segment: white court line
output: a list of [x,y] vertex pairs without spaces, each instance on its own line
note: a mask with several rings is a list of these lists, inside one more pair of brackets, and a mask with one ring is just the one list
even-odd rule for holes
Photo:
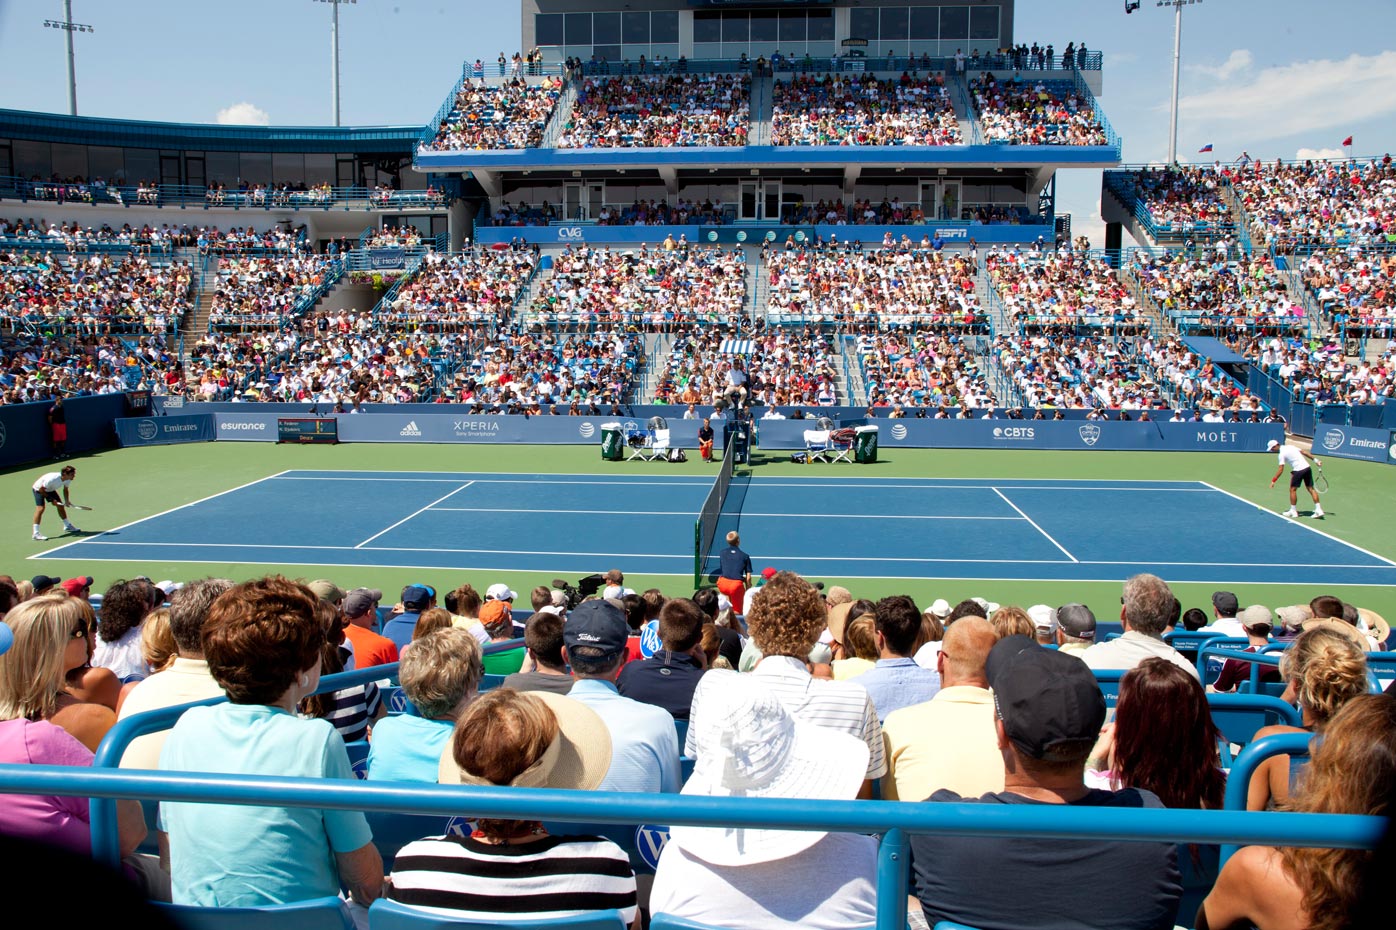
[[[1019,577],[1008,579],[1001,576],[992,577],[955,574],[935,579],[956,582],[981,582],[987,584],[1026,581],[1048,584],[1120,584],[1123,578],[1071,578]],[[481,571],[510,572],[543,576],[557,574],[557,570],[489,565],[475,565],[453,566],[410,564],[392,564],[385,567],[430,571]],[[181,563],[194,564],[258,566],[281,563],[239,560],[179,559]],[[913,580],[921,576],[891,575],[853,575],[841,572],[838,577],[853,579],[884,580],[903,582]],[[362,569],[380,566],[363,563],[308,562],[292,564],[312,565],[320,567]],[[1181,583],[1223,587],[1236,582],[1234,577],[1193,579]],[[663,577],[692,578],[691,569],[680,572],[665,572],[647,571],[643,574]],[[1265,582],[1272,585],[1302,589],[1312,588],[1313,583]],[[1342,582],[1343,587],[1391,587],[1385,583]],[[56,557],[53,561],[93,561],[91,556],[79,557]],[[1064,565],[1068,563],[1056,561],[1043,564]],[[596,558],[588,553],[587,558]],[[691,560],[692,556],[682,557]]]
[[996,487],[993,489],[997,495],[1024,519],[1073,562],[1080,561],[1029,517]]
[[1167,492],[1190,493],[1208,493],[1208,488],[1083,486],[1053,487],[1045,482],[1061,479],[1044,479],[1044,483],[1016,485],[996,484],[918,484],[896,485],[859,485],[853,482],[820,484],[808,483],[781,483],[762,480],[753,482],[750,488],[761,489],[781,487],[790,488],[826,488],[842,490],[881,490],[904,489],[927,490],[994,490],[1000,488],[1015,490],[1103,491],[1116,492],[1124,491],[1162,493]]
[[[751,517],[786,518],[888,520],[1000,520],[1019,521],[1021,517],[999,516],[904,515],[809,513],[772,513],[744,511],[740,512],[743,519]],[[474,508],[434,507],[431,512],[529,513],[644,516],[686,516],[696,519],[697,515],[692,510],[676,511],[567,510],[550,508],[542,509],[508,508]]]
[[[651,480],[577,481],[573,480],[545,481],[491,477],[471,479],[472,483],[540,485],[561,484],[569,486],[579,484],[628,487],[639,485],[651,485],[669,487],[677,486],[702,488],[711,487],[712,480],[688,480],[680,476],[670,480]],[[457,483],[461,478],[363,477],[315,477],[287,475],[279,476],[279,480],[320,482],[325,481],[403,483],[407,482],[426,483]],[[568,476],[555,476],[563,479]]]
[[432,506],[450,498],[455,494],[474,484],[474,481],[467,481],[450,492],[391,525],[358,544],[354,548],[358,549],[362,548],[372,541],[398,527],[426,511],[430,510]]
[[48,551],[29,556],[29,559],[54,557],[55,553],[79,542],[99,542],[101,536],[121,530],[174,512],[181,509],[194,506],[284,475],[287,471],[282,471],[199,499],[182,505],[105,530],[91,536],[75,540]]
[[647,553],[582,552],[562,551],[487,549],[469,549],[434,547],[366,547],[361,544],[356,546],[328,546],[313,544],[210,543],[142,542],[104,540],[90,540],[93,545],[118,546],[138,546],[200,548],[264,549],[317,551],[412,552],[506,553],[528,555],[547,555],[592,558],[611,556],[630,558],[683,559],[693,562],[693,554],[674,555]]
[[1297,526],[1330,540],[1379,560],[1389,566],[1396,566],[1396,562],[1383,556],[1327,533],[1307,522],[1307,518],[1292,519],[1286,518],[1262,505],[1258,504],[1206,482],[1201,482],[1211,489],[1253,507],[1285,523]]

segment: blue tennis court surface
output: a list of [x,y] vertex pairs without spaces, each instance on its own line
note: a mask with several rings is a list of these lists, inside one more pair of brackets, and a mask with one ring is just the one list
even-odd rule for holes
[[[755,560],[811,576],[1044,580],[1120,580],[1143,570],[1174,582],[1396,585],[1396,563],[1325,534],[1317,521],[1292,521],[1201,482],[998,479],[771,478],[735,478],[715,547],[727,529],[737,527]],[[585,574],[617,566],[638,574],[692,574],[694,522],[712,486],[707,475],[673,477],[655,473],[565,475],[411,472],[287,471],[134,523],[68,542],[33,558],[85,561],[109,560],[407,567]]]

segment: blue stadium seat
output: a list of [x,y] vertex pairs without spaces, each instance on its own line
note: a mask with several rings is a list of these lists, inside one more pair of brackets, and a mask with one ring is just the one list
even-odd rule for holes
[[482,676],[478,691],[482,693],[501,687],[504,681],[507,676],[500,674],[486,674]]
[[155,905],[174,922],[186,930],[354,930],[353,924],[339,897],[324,897],[306,901],[260,907],[201,907],[167,904]]
[[603,911],[570,917],[541,920],[531,919],[516,919],[505,916],[488,920],[470,920],[441,916],[424,912],[384,899],[373,902],[369,912],[369,930],[542,930],[546,928],[563,928],[567,930],[625,930],[626,926],[619,911]]
[[1215,693],[1207,695],[1207,701],[1215,724],[1228,742],[1244,746],[1251,741],[1256,731],[1266,726],[1281,724],[1293,726],[1302,726],[1302,719],[1294,707],[1276,697],[1259,694],[1230,694]]
[[1106,669],[1094,669],[1093,673],[1106,701],[1107,709],[1113,712],[1118,702],[1120,680],[1127,670]]
[[345,743],[351,767],[358,779],[366,779],[369,744],[367,740],[359,740]]
[[471,825],[467,818],[454,816],[418,815],[393,812],[367,811],[365,815],[373,837],[373,843],[382,857],[385,876],[391,872],[393,861],[402,847],[413,841],[427,837],[470,834]]
[[608,839],[625,851],[630,860],[631,867],[637,875],[653,875],[661,852],[668,840],[668,828],[663,826],[620,824],[558,822],[544,822],[543,826],[551,835],[599,836]]

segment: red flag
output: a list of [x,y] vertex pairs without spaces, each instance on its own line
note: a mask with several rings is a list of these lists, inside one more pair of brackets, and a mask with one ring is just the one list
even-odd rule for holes
[[1343,140],[1342,145],[1345,147],[1351,146],[1353,143],[1353,136],[1349,135],[1348,137]]

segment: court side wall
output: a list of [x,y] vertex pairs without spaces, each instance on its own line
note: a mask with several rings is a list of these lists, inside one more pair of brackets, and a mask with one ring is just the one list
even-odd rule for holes
[[[20,465],[51,458],[53,454],[47,417],[50,402],[0,406],[0,468]],[[66,399],[64,403],[68,431],[67,452],[71,455],[111,447],[116,440],[112,422],[127,411],[127,401],[124,393]]]

